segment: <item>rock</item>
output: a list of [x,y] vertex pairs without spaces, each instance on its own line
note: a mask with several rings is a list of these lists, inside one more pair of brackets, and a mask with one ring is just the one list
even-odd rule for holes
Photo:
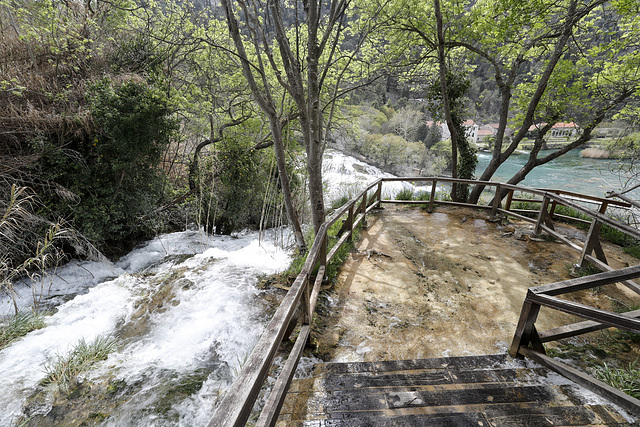
[[598,158],[607,159],[609,158],[611,154],[609,150],[604,149],[595,147],[585,148],[581,153],[581,157],[586,158]]

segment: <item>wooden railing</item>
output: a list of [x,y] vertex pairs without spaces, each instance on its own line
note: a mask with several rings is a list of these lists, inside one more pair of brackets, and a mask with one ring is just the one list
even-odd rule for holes
[[[525,356],[533,359],[555,371],[603,396],[636,415],[640,415],[640,401],[592,377],[550,357],[546,353],[543,343],[580,335],[611,327],[619,328],[640,334],[640,309],[624,313],[615,313],[559,298],[558,296],[578,291],[630,280],[640,277],[640,266],[634,266],[615,271],[610,271],[542,286],[530,288],[525,299],[513,341],[510,348],[510,354],[514,357]],[[540,310],[543,306],[585,319],[585,321],[562,326],[539,333],[535,326]]]
[[[267,400],[255,426],[272,426],[276,420],[301,355],[310,334],[310,326],[321,285],[325,275],[326,267],[339,249],[352,235],[355,228],[365,221],[367,213],[379,206],[381,198],[382,181],[378,180],[344,205],[330,216],[320,227],[302,268],[244,365],[240,373],[219,404],[218,409],[209,423],[209,427],[244,426],[251,413],[254,404],[267,377],[279,346],[282,341],[298,307],[302,308],[301,325],[297,339]],[[344,216],[344,222],[338,234],[339,239],[330,251],[328,251],[328,229]]]
[[[322,224],[310,249],[302,269],[276,311],[233,384],[223,397],[209,423],[209,427],[244,426],[252,411],[256,400],[269,372],[279,347],[298,309],[302,311],[298,336],[292,349],[260,413],[256,426],[270,426],[274,425],[301,356],[310,334],[311,322],[322,282],[325,277],[326,267],[342,245],[350,239],[356,227],[365,222],[367,213],[385,203],[424,204],[431,213],[437,204],[469,207],[490,210],[489,219],[498,219],[502,215],[515,217],[536,224],[535,234],[544,231],[566,243],[581,254],[580,263],[590,261],[604,271],[611,270],[598,239],[601,224],[608,224],[640,240],[640,231],[604,215],[608,206],[629,207],[628,203],[576,194],[557,190],[542,190],[500,183],[437,177],[410,177],[406,178],[383,178],[374,182],[336,211]],[[554,230],[555,207],[560,205],[568,206],[592,218],[590,230],[583,246],[578,245]],[[439,187],[455,184],[484,185],[486,192],[491,194],[492,201],[489,205],[464,203],[435,199]],[[402,181],[425,185],[430,190],[429,201],[405,201],[382,199],[383,182]],[[529,195],[527,202],[540,204],[539,211],[524,211],[511,208],[515,192]],[[339,241],[328,251],[329,228],[341,219],[343,223],[337,235]],[[580,205],[584,201],[599,204],[599,209],[595,211]],[[625,284],[640,294],[640,286],[625,278]],[[536,212],[535,219],[526,215]],[[505,196],[507,204],[501,206]],[[595,251],[596,257],[590,254]]]

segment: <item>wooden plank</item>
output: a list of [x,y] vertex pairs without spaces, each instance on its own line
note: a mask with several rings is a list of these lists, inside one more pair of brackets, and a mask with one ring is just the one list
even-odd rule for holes
[[561,196],[566,195],[575,198],[582,199],[595,202],[606,202],[610,204],[622,207],[628,207],[632,206],[629,203],[595,196],[558,189],[538,189],[545,192],[553,193]]
[[454,385],[492,383],[507,383],[512,384],[516,379],[515,369],[473,370],[458,371],[454,369],[448,370],[438,370],[410,371],[398,371],[391,373],[362,373],[347,375],[333,375],[325,377],[322,383],[322,388],[327,391],[372,388],[379,388],[383,389],[392,388],[400,389],[409,387],[441,385]]
[[322,282],[324,279],[326,268],[324,265],[320,266],[320,267],[316,276],[310,298],[310,305],[309,303],[310,310],[309,317],[312,321],[315,308],[321,287]]
[[337,252],[342,246],[351,236],[351,232],[349,231],[341,236],[341,237],[335,244],[329,252],[326,258],[325,265],[331,261]]
[[469,356],[462,356],[446,357],[426,359],[394,360],[371,362],[355,362],[333,363],[322,365],[322,369],[329,375],[334,375],[349,374],[361,372],[388,372],[414,370],[439,369],[447,370],[452,369],[462,370],[469,369],[473,369],[477,370],[498,368],[502,365],[507,362],[507,354],[499,354],[497,355]]
[[[604,329],[609,328],[609,326],[598,322],[590,321],[585,321],[567,325],[552,329],[539,333],[540,338],[543,343],[546,342],[554,341],[579,335]],[[624,316],[634,318],[640,318],[640,310],[635,310],[624,313],[620,313]]]
[[[426,391],[386,393],[387,402],[390,409],[417,407],[423,407],[491,404],[521,402],[535,402],[540,403],[553,401],[555,397],[553,392],[546,387],[540,385],[507,387],[499,384],[494,387],[482,387],[478,388],[468,387],[453,390],[447,389]],[[358,393],[366,393],[366,390]]]
[[216,411],[208,424],[209,427],[228,426],[234,426],[239,427],[244,426],[270,368],[279,345],[302,295],[302,290],[308,276],[301,273],[296,279],[289,291],[285,296],[246,362],[242,370],[230,388],[222,399]]
[[364,221],[365,217],[365,215],[361,213],[362,214],[357,214],[353,223],[353,227],[354,229],[358,226]]
[[389,415],[389,411],[369,411],[362,413],[343,413],[337,412],[328,414],[332,418],[317,420],[306,420],[303,422],[288,425],[292,427],[369,427],[373,426],[380,427],[417,426],[442,427],[468,427],[489,426],[488,422],[482,414],[465,412],[461,413],[443,413],[411,415]]
[[546,285],[530,288],[531,291],[536,294],[557,295],[563,294],[605,285],[635,278],[640,277],[640,265],[628,267],[618,270],[605,272],[583,277],[571,279]]
[[[511,426],[515,427],[526,426],[592,426],[596,425],[607,426],[613,426],[612,421],[615,423],[611,416],[599,416],[593,409],[600,409],[596,406],[587,407],[583,406],[538,406],[534,404],[526,407],[518,406],[503,406],[499,408],[489,408],[483,412],[490,425],[499,426]],[[626,420],[620,416],[617,422],[626,423]]]
[[297,338],[293,348],[278,377],[261,413],[259,418],[255,425],[257,427],[270,427],[275,425],[287,391],[293,378],[297,366],[309,336],[310,332],[310,325],[303,325]]
[[[602,271],[608,272],[611,271],[620,271],[611,267],[607,264],[594,257],[590,255],[585,255],[585,259],[590,262]],[[623,280],[619,282],[621,283],[638,294],[640,294],[640,286],[635,282],[631,280]]]
[[[518,213],[522,211],[523,210],[508,210],[500,209],[497,211],[507,216],[515,217],[516,218],[525,221],[533,223],[537,222],[536,221],[535,219],[527,217]],[[537,211],[530,211],[533,213],[537,213]],[[529,211],[523,211],[526,212],[531,212]]]
[[530,426],[610,426],[629,426],[622,417],[617,422],[609,417],[603,421],[592,409],[598,409],[597,405],[588,407],[580,406],[543,406],[534,404],[503,404],[495,409],[489,408],[481,413],[477,412],[456,412],[405,414],[399,414],[389,411],[368,412],[359,414],[349,413],[331,413],[331,418],[319,420],[308,420],[295,425],[299,427],[369,427],[373,426],[382,427],[414,426],[447,427],[511,426],[515,427]]
[[563,363],[548,356],[524,347],[520,349],[520,353],[527,357],[532,359],[552,370],[604,397],[611,402],[620,406],[631,413],[640,416],[640,400],[634,398],[610,386]]
[[543,294],[527,295],[527,300],[535,303],[586,319],[594,321],[640,334],[640,319],[626,317],[620,314],[606,311],[574,302]]
[[559,239],[560,240],[574,250],[578,252],[582,252],[582,247],[581,247],[570,240],[561,234],[557,232],[553,228],[549,228],[545,225],[540,225],[542,229],[555,238]]

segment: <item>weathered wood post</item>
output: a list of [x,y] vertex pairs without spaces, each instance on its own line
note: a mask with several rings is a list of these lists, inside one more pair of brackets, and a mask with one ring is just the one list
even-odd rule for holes
[[432,213],[434,209],[434,205],[435,201],[437,184],[437,179],[434,178],[431,189],[430,198],[428,208],[428,213]]
[[532,295],[532,291],[528,290],[527,296],[525,299],[514,337],[509,352],[512,357],[517,357],[519,348],[522,346],[526,346],[532,343],[534,350],[540,351],[544,353],[544,347],[543,347],[534,325],[537,319],[540,309],[540,305],[539,304],[528,301],[529,296]]
[[552,221],[554,218],[555,210],[558,203],[555,199],[551,204],[551,207],[549,213],[549,217]]
[[381,200],[382,200],[382,182],[381,180],[378,184],[377,191],[376,189],[375,197],[376,203],[378,208],[382,208]]
[[348,210],[346,222],[347,230],[349,230],[350,235],[349,236],[348,240],[352,240],[354,229],[353,225],[354,221],[353,222],[354,212],[354,208],[353,204],[351,205],[350,205]]
[[513,201],[514,190],[512,189],[510,190],[509,190],[505,204],[505,210],[509,211],[511,209],[512,199]]
[[554,229],[553,224],[549,216],[548,211],[550,200],[545,193],[543,199],[539,213],[534,231],[534,235],[540,235],[542,230],[542,224],[545,223],[549,228]]
[[364,228],[367,228],[366,217],[367,206],[368,200],[367,192],[366,189],[363,193],[362,200],[360,204],[360,206],[358,210],[362,212],[362,223]]
[[[597,218],[593,218],[581,255],[579,263],[581,267],[585,267],[587,262],[585,257],[595,251],[596,257],[601,261],[608,264],[605,254],[599,240],[599,234],[602,224]],[[608,201],[603,201],[600,206],[599,213],[604,214],[608,206]]]
[[[301,325],[309,325],[311,322],[311,309],[310,305],[311,285],[311,279],[308,274],[305,279],[302,298],[300,304],[300,308],[302,312],[301,321]],[[295,317],[292,320],[293,323],[295,321]],[[295,323],[293,326],[295,327]],[[291,324],[289,327],[291,328]]]

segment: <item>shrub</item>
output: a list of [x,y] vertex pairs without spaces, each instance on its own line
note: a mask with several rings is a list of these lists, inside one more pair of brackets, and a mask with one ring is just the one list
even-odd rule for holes
[[86,371],[93,365],[99,361],[105,360],[110,352],[115,348],[115,339],[109,336],[101,335],[95,338],[93,342],[88,343],[82,338],[67,355],[58,355],[52,360],[47,363],[44,368],[46,376],[42,381],[42,385],[57,384],[60,389],[67,391],[72,388],[78,375]]
[[76,197],[76,204],[70,204],[57,193],[51,194],[45,202],[53,214],[69,218],[81,232],[93,242],[104,248],[108,244],[120,243],[124,240],[148,235],[150,231],[139,218],[156,208],[162,199],[162,188],[164,177],[160,164],[165,149],[177,131],[177,122],[171,118],[171,110],[166,97],[160,89],[134,78],[115,80],[105,78],[87,87],[86,96],[94,129],[90,136],[72,140],[64,148],[44,140],[33,142],[40,145],[44,156],[39,164],[43,175],[60,188],[66,189]]
[[396,195],[395,199],[398,200],[409,201],[413,199],[413,190],[404,188],[406,189],[404,189],[400,190]]
[[0,350],[10,345],[10,344],[34,330],[44,328],[46,325],[44,321],[45,313],[36,313],[29,311],[24,311],[12,316],[8,316],[0,321]]
[[[207,230],[220,234],[228,234],[244,228],[264,228],[280,225],[283,219],[282,202],[279,177],[273,166],[274,157],[272,151],[252,149],[253,142],[244,137],[241,127],[217,143],[215,149],[202,164],[200,169],[201,197],[200,221]],[[290,162],[287,166],[291,188],[294,196],[303,183],[299,178],[300,171]]]

